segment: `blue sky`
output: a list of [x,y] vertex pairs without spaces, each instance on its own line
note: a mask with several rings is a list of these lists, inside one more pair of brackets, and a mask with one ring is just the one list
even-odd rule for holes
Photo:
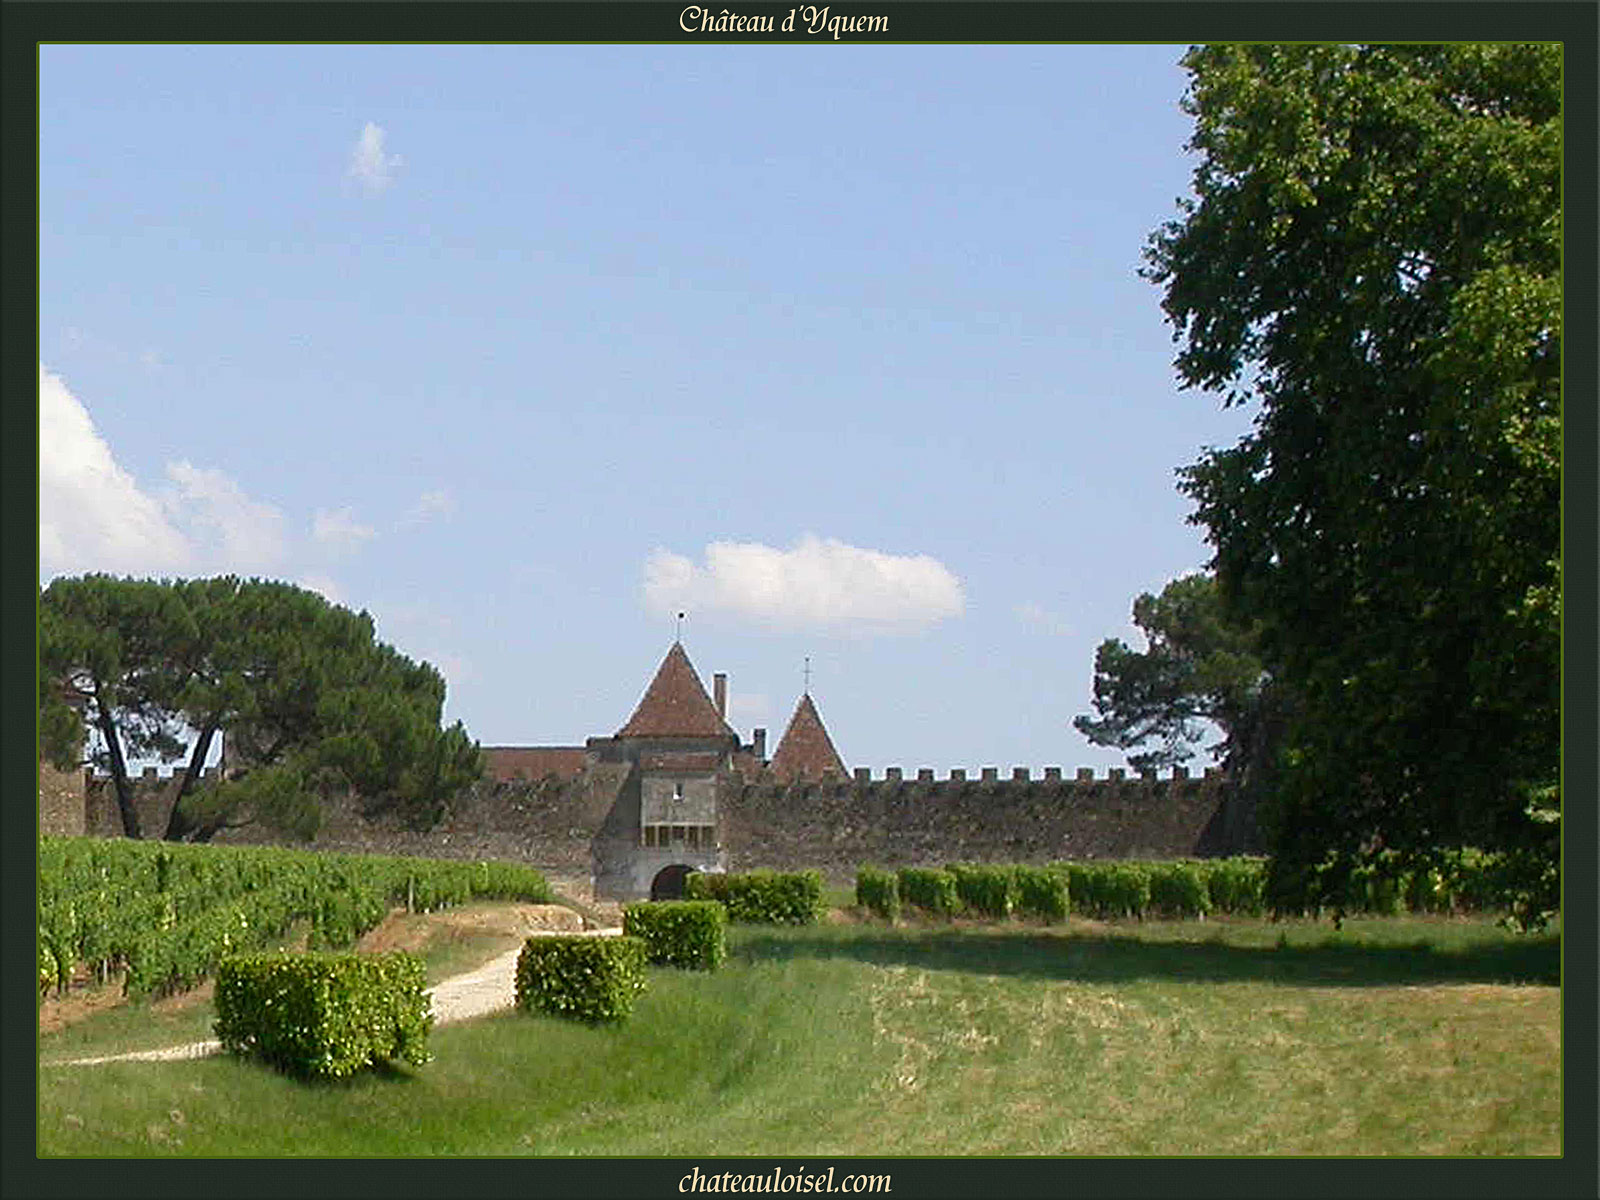
[[1174,469],[1246,432],[1251,414],[1176,387],[1157,288],[1136,277],[1143,244],[1189,189],[1180,46],[45,46],[40,53],[41,579],[93,570],[160,576],[236,573],[289,579],[373,614],[383,639],[440,667],[449,682],[448,714],[484,744],[574,744],[624,723],[687,612],[682,639],[702,677],[728,672],[732,724],[777,739],[798,698],[808,655],[813,698],[848,764],[881,768],[1121,765],[1069,726],[1090,704],[1094,647],[1129,630],[1132,599],[1202,565],[1209,553],[1174,486]]

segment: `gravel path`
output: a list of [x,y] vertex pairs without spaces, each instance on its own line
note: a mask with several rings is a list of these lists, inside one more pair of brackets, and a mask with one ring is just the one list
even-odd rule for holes
[[[444,980],[423,993],[430,997],[436,1025],[470,1019],[515,1006],[515,968],[521,949],[518,945],[473,971]],[[123,1061],[169,1061],[205,1057],[221,1052],[220,1041],[210,1040],[156,1050],[60,1061],[42,1064],[46,1066],[84,1066]],[[621,933],[620,927],[591,931],[593,936],[615,936]],[[530,931],[528,936],[551,936],[562,931]]]

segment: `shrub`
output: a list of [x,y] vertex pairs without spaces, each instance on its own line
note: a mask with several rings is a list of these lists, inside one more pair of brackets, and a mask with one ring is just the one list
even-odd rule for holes
[[362,935],[378,925],[387,913],[385,897],[374,888],[353,885],[324,893],[313,916],[312,945],[337,948],[351,945]]
[[1207,860],[1202,866],[1212,910],[1229,914],[1259,916],[1265,911],[1265,863],[1261,859],[1236,856],[1222,859]]
[[948,871],[935,868],[900,868],[897,876],[899,893],[904,903],[933,914],[947,916],[952,915],[961,907],[955,879]]
[[1505,872],[1502,855],[1490,855],[1477,850],[1467,849],[1457,854],[1447,873],[1447,883],[1458,904],[1465,909],[1473,911],[1490,911],[1506,907]]
[[871,866],[860,866],[857,871],[856,890],[856,902],[858,906],[869,911],[882,918],[892,921],[898,917],[900,908],[900,896],[896,874]]
[[1048,923],[1063,921],[1068,917],[1070,906],[1068,881],[1063,873],[1046,868],[1019,865],[1013,868],[1017,886],[1017,899],[1016,910],[1019,915],[1037,917]]
[[1381,915],[1398,915],[1402,905],[1402,890],[1400,881],[1394,877],[1388,864],[1380,865],[1363,864],[1354,868],[1348,876],[1343,894],[1343,903],[1346,911],[1371,913]]
[[1403,881],[1404,904],[1408,911],[1438,913],[1447,912],[1452,908],[1453,899],[1443,873],[1438,867],[1422,866],[1409,871]]
[[1209,892],[1202,871],[1194,864],[1179,862],[1152,864],[1148,873],[1149,907],[1164,916],[1179,918],[1202,918],[1211,907]]
[[1015,905],[1016,882],[1014,869],[1009,866],[949,864],[945,869],[954,879],[958,898],[966,909],[978,915],[1001,920],[1009,917]]
[[1142,917],[1150,900],[1148,868],[1129,862],[1102,862],[1084,863],[1072,862],[1065,865],[1070,895],[1075,909],[1098,918],[1111,918],[1129,916]]
[[344,1077],[379,1061],[400,1060],[419,1066],[430,1059],[425,1044],[433,1020],[424,991],[425,974],[421,959],[402,951],[379,955],[274,953],[241,955],[224,960],[217,969],[215,1001],[218,1017],[214,1028],[225,1050],[260,1059],[295,1076],[322,1078]]
[[41,930],[37,942],[38,976],[38,990],[41,997],[57,984],[59,977],[59,970],[56,958]]
[[729,920],[734,923],[813,924],[821,917],[823,885],[819,871],[786,872],[756,871],[739,874],[694,873],[685,882],[685,897],[694,900],[715,900],[726,906]]
[[518,959],[516,974],[516,1001],[519,1008],[592,1023],[622,1020],[632,1012],[634,999],[645,987],[646,944],[641,938],[629,936],[556,935],[527,938]]
[[700,970],[714,970],[727,959],[726,936],[727,910],[722,904],[712,901],[665,901],[628,904],[623,909],[623,929],[626,934],[644,941],[648,963]]

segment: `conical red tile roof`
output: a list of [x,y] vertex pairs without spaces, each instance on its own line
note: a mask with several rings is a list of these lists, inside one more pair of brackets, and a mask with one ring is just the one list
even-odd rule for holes
[[830,774],[844,776],[848,773],[827,732],[809,694],[803,694],[769,764],[769,768],[775,776],[786,781],[820,778]]
[[736,737],[735,733],[718,714],[680,643],[674,642],[630,719],[617,733],[617,737]]

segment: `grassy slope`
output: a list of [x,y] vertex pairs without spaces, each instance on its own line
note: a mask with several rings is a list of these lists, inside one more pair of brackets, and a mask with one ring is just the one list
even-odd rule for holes
[[735,929],[731,963],[713,976],[656,971],[631,1021],[598,1030],[515,1013],[434,1031],[429,1065],[334,1086],[306,1086],[227,1058],[168,1064],[134,1063],[41,1072],[40,1152],[70,1155],[478,1155],[1465,1154],[1557,1154],[1560,1106],[1558,941],[1510,937],[1485,923],[1400,919],[1282,927],[1256,922],[991,930],[865,926],[773,931]]

